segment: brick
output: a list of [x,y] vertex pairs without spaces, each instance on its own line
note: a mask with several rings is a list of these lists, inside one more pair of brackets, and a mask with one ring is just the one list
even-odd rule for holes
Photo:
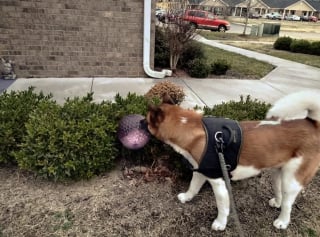
[[44,66],[35,66],[34,65],[33,70],[44,70]]
[[44,9],[32,8],[24,8],[23,7],[22,12],[27,13],[33,13],[44,14],[45,12],[45,10]]

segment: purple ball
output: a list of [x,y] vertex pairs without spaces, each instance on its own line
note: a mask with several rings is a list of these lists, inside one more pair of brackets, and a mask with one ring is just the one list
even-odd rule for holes
[[150,134],[147,127],[146,121],[144,116],[136,114],[132,114],[124,117],[120,120],[117,135],[118,133],[118,138],[123,145],[124,146],[129,149],[136,150],[141,148],[145,146],[150,139]]

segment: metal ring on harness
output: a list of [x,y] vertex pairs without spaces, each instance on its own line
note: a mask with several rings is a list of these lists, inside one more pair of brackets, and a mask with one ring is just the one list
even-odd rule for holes
[[215,148],[216,146],[216,149],[217,153],[222,152],[223,152],[224,147],[223,132],[221,131],[217,131],[214,136],[215,138],[216,144]]
[[235,132],[227,125],[222,127],[228,130],[230,134],[228,142],[227,141],[226,145],[223,139],[223,132],[221,131],[217,131],[215,134],[215,139],[217,143],[221,145],[222,144],[224,144],[226,148],[227,147],[233,142],[235,136]]
[[[223,133],[220,131],[219,131],[215,133],[215,138],[216,142],[222,142],[223,144]],[[220,137],[218,137],[219,134]]]

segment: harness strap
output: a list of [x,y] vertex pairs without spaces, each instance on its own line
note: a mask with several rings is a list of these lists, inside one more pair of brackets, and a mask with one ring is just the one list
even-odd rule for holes
[[227,165],[226,165],[223,153],[223,146],[224,142],[222,138],[218,137],[217,136],[216,143],[216,147],[218,152],[220,164],[227,190],[228,190],[230,201],[231,211],[233,215],[239,234],[240,237],[245,237],[244,232],[241,225],[238,214],[237,213],[236,206],[234,198],[232,191],[232,188],[229,176]]

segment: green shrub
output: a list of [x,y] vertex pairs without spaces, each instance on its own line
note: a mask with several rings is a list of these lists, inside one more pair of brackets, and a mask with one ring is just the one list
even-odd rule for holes
[[291,51],[290,50],[290,46],[293,40],[291,37],[290,37],[284,36],[286,37],[280,37],[275,41],[273,45],[274,49],[281,50]]
[[15,164],[16,162],[12,153],[18,150],[23,138],[26,133],[25,123],[28,121],[30,113],[37,108],[38,104],[43,101],[48,101],[52,96],[50,95],[46,96],[42,93],[38,94],[34,93],[34,88],[30,87],[28,90],[22,91],[17,92],[13,91],[9,93],[5,91],[0,96],[0,132],[0,144],[1,142],[0,151],[0,163],[5,164]]
[[256,99],[252,100],[249,95],[245,98],[240,95],[240,101],[234,101],[224,102],[221,104],[216,105],[211,108],[207,107],[204,107],[204,115],[210,115],[218,117],[223,117],[232,119],[240,121],[247,120],[260,120],[264,119],[267,112],[271,105],[264,102],[261,102]]
[[123,116],[131,114],[140,114],[144,116],[146,115],[148,102],[146,98],[145,97],[141,95],[137,95],[136,93],[128,93],[126,97],[123,97],[118,94],[115,96],[115,100],[113,104],[112,103],[113,116],[114,120],[118,123],[121,119]]
[[38,108],[30,114],[30,118],[26,124],[27,134],[24,138],[20,150],[14,153],[20,167],[35,172],[39,175],[50,179],[61,180],[72,178],[76,179],[83,178],[89,178],[96,174],[106,171],[113,167],[117,151],[115,144],[116,136],[116,125],[111,104],[104,102],[100,104],[92,103],[92,94],[81,99],[77,98],[67,100],[62,107],[55,102],[51,101],[46,101],[39,103]]
[[320,56],[320,41],[313,41],[315,42],[311,42],[310,48],[310,52],[311,54]]
[[217,75],[225,75],[227,71],[228,70],[229,70],[231,66],[230,65],[226,60],[222,59],[219,59],[217,60],[213,63],[211,65],[211,73]]
[[155,48],[154,63],[155,67],[167,68],[170,67],[170,50],[167,37],[162,28],[158,26],[156,26],[155,39]]
[[312,42],[306,40],[300,39],[294,39],[284,36],[286,37],[281,37],[276,40],[273,45],[274,49],[291,51],[296,53],[300,53],[316,55],[320,55],[320,41],[316,41]]
[[293,52],[298,53],[310,54],[311,53],[310,46],[311,46],[310,42],[306,40],[300,39],[299,40],[295,39],[296,40],[293,40],[290,46],[290,50]]
[[211,68],[210,66],[205,59],[200,58],[196,58],[188,63],[187,66],[188,73],[191,77],[200,78],[207,78],[211,70]]
[[187,44],[186,44],[182,53],[179,60],[178,66],[182,68],[187,68],[189,62],[197,58],[202,59],[200,58],[205,58],[203,48],[200,43],[192,41]]

